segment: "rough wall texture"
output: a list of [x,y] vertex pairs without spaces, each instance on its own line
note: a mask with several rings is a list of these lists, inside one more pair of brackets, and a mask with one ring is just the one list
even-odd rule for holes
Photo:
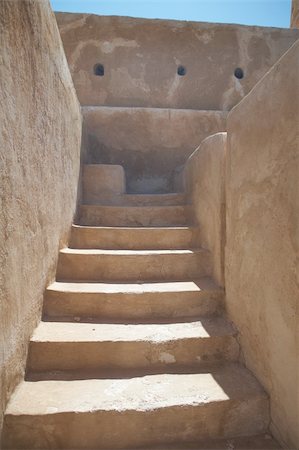
[[226,130],[226,117],[227,113],[219,111],[202,111],[142,108],[126,108],[86,107],[83,110],[85,142],[85,163],[119,164],[125,168],[127,187],[128,192],[165,192],[174,190],[173,183],[177,168],[185,163],[190,154],[196,149],[202,140],[208,136],[217,132]]
[[270,395],[271,403],[272,429],[277,437],[292,449],[299,448],[299,412],[298,381],[299,377],[298,338],[299,321],[298,310],[299,293],[298,280],[299,222],[299,91],[299,42],[297,42],[252,91],[228,116],[227,181],[227,238],[225,268],[226,291],[228,312],[239,329],[242,346],[246,363],[264,385]]
[[199,147],[189,158],[184,169],[183,176],[184,187],[193,206],[194,220],[199,226],[200,232],[200,241],[201,245],[211,251],[212,258],[213,276],[215,280],[220,286],[224,286],[224,254],[225,232],[225,164],[226,142],[226,133],[217,133],[204,140]]
[[294,28],[299,28],[299,0],[293,0],[292,2],[291,19],[291,27]]
[[[234,25],[158,20],[138,19],[123,17],[113,17],[79,14],[56,13],[57,20],[79,100],[82,105],[131,106],[197,109],[229,110],[240,101],[299,36],[298,30],[268,28]],[[95,64],[102,64],[104,68],[104,76],[95,76],[94,71]],[[244,79],[238,79],[233,75],[237,67],[244,69]],[[181,64],[186,70],[185,76],[179,76],[176,71]]]
[[47,1],[2,1],[0,3],[0,41],[1,53],[0,76],[0,167],[0,244],[0,421],[8,397],[23,374],[29,337],[39,319],[44,289],[54,277],[59,246],[63,246],[66,242],[76,205],[77,186],[80,158],[81,117],[79,104],[74,89],[54,16]]

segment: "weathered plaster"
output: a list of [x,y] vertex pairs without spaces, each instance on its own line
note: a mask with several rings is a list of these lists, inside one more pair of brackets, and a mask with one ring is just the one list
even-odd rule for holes
[[82,172],[83,204],[84,202],[89,204],[96,203],[102,198],[119,197],[120,195],[125,193],[125,176],[123,167],[115,165],[96,164],[94,165],[83,165]]
[[54,278],[59,247],[65,245],[76,206],[77,185],[80,161],[81,116],[78,102],[63,50],[55,18],[47,1],[2,1],[0,5],[0,41],[1,53],[0,76],[0,131],[1,135],[0,160],[0,243],[0,430],[2,421],[2,416],[7,400],[17,383],[23,376],[29,338],[40,317],[44,289]]
[[[57,13],[56,15],[67,57],[80,103],[86,105],[124,106],[195,109],[229,110],[241,100],[299,36],[299,30],[242,26],[237,25],[142,19],[78,14]],[[105,76],[94,76],[93,68],[98,62],[105,66]],[[244,71],[244,78],[240,80],[234,76],[234,70],[240,66]],[[186,76],[178,76],[177,69],[180,64],[186,67]]]
[[85,163],[116,164],[121,165],[125,168],[127,192],[139,192],[143,193],[160,192],[174,191],[174,181],[178,168],[184,164],[189,156],[204,138],[219,131],[226,131],[226,113],[221,111],[201,111],[168,109],[134,108],[84,107],[83,110],[85,142]]
[[299,224],[299,81],[299,42],[297,42],[280,60],[243,101],[231,111],[228,117],[227,182],[227,239],[225,261],[225,272],[227,307],[230,316],[239,329],[245,362],[263,384],[270,395],[272,424],[271,428],[277,438],[292,449],[299,448],[299,412],[298,381],[299,377],[298,304],[299,299],[298,278]]
[[220,286],[224,286],[224,254],[225,232],[225,165],[226,143],[226,133],[219,133],[206,138],[189,158],[184,169],[183,176],[183,181],[186,192],[192,205],[193,217],[194,224],[197,224],[200,230],[200,241],[202,246],[211,252],[213,278]]

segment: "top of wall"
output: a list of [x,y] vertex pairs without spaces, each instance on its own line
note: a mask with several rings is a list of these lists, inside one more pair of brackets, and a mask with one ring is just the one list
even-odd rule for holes
[[[127,106],[190,109],[229,110],[245,96],[256,83],[299,37],[299,30],[224,24],[205,23],[167,20],[158,20],[111,16],[99,16],[86,14],[56,13],[57,20],[65,50],[79,99],[82,105]],[[104,76],[94,75],[94,66],[98,63],[104,65]],[[234,75],[235,68],[241,68],[244,73],[244,79],[237,79]],[[187,72],[184,76],[179,76],[176,71],[181,64]]]
[[291,27],[294,28],[299,28],[299,0],[293,0],[292,2],[291,19]]

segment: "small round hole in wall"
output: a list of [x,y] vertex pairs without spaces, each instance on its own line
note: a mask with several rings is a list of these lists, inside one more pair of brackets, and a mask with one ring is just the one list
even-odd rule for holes
[[99,63],[94,65],[94,74],[97,76],[104,76],[104,71],[105,73],[104,66],[104,65]]
[[184,76],[186,73],[186,68],[184,66],[180,65],[181,66],[178,66],[177,70],[177,74],[180,76]]
[[244,77],[244,73],[242,69],[240,68],[236,68],[234,72],[234,76],[238,79],[242,79]]

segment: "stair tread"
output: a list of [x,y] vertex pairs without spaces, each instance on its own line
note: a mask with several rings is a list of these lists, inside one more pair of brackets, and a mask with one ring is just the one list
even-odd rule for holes
[[97,379],[65,381],[58,380],[30,382],[24,381],[18,386],[9,403],[6,412],[6,416],[13,415],[51,415],[65,412],[88,413],[98,411],[115,411],[120,412],[133,410],[142,411],[150,411],[168,407],[185,406],[196,407],[205,405],[209,403],[225,402],[230,400],[239,401],[254,397],[266,397],[265,393],[253,376],[242,366],[232,363],[213,368],[210,372],[183,374],[162,374],[150,375],[128,379]]
[[86,186],[83,190],[83,204],[107,205],[131,206],[139,206],[173,206],[186,203],[186,195],[183,193],[145,194],[123,193],[113,193],[99,192],[96,186]]
[[186,339],[197,339],[233,335],[236,333],[234,327],[227,321],[223,318],[212,318],[174,323],[143,323],[139,324],[105,323],[44,322],[40,322],[31,339],[31,342],[133,342],[144,341],[156,343]]
[[132,231],[137,232],[141,230],[142,232],[147,231],[161,231],[159,230],[166,231],[172,230],[181,231],[188,231],[196,230],[199,228],[198,227],[191,225],[187,225],[183,226],[175,225],[171,226],[171,225],[162,226],[156,225],[158,226],[144,226],[140,227],[136,226],[135,227],[129,226],[104,226],[98,225],[100,226],[82,225],[74,224],[73,223],[72,228],[79,229],[85,229],[83,230],[90,229],[111,230],[115,230],[119,231],[121,230]]
[[115,223],[106,227],[104,222],[103,225],[95,224],[95,226],[83,225],[73,225],[69,246],[70,248],[93,249],[130,249],[134,250],[161,249],[185,249],[199,246],[199,237],[200,235],[199,228],[194,226],[141,226],[135,223],[133,227],[128,224]]
[[96,226],[100,225],[109,226],[135,226],[139,227],[146,226],[152,226],[156,225],[161,226],[183,225],[190,224],[191,220],[191,208],[189,204],[167,205],[140,205],[136,206],[110,205],[89,204],[80,204],[78,216],[78,224]]
[[210,252],[204,248],[192,249],[133,250],[135,249],[120,250],[116,249],[83,249],[65,248],[60,251],[57,268],[56,277],[57,281],[80,281],[93,282],[105,281],[121,282],[128,281],[132,282],[145,281],[178,281],[193,280],[198,277],[210,276],[212,269],[212,260]]
[[88,207],[98,209],[127,209],[132,210],[151,209],[159,211],[166,209],[180,209],[184,208],[189,209],[191,204],[185,203],[170,205],[117,205],[104,205],[89,203],[81,203],[80,207]]
[[273,450],[282,448],[272,437],[270,434],[264,434],[262,435],[241,437],[225,439],[206,439],[195,442],[191,442],[168,444],[159,445],[148,447],[142,447],[127,449],[130,450],[226,450]]
[[64,292],[85,293],[136,293],[140,294],[145,293],[175,292],[185,292],[216,291],[223,290],[209,277],[203,277],[194,281],[181,281],[141,283],[99,283],[93,282],[89,283],[67,282],[54,282],[46,289]]
[[125,195],[138,198],[157,198],[159,197],[164,198],[182,196],[182,198],[185,194],[182,192],[169,192],[167,193],[154,193],[150,194],[134,193],[127,193],[123,195]]
[[[185,196],[186,197],[184,193],[180,192],[181,193],[166,193],[146,194],[130,193],[126,193],[119,195],[125,200],[132,201],[146,201],[157,200],[161,200],[162,202],[166,200],[179,200],[183,202],[187,201],[186,200]],[[156,205],[159,206],[164,206],[162,205]],[[171,205],[166,205],[169,206],[173,206]]]
[[68,254],[91,255],[101,255],[124,256],[140,256],[163,255],[183,255],[203,253],[209,253],[208,250],[202,248],[192,249],[173,249],[135,250],[131,250],[123,249],[119,250],[109,249],[82,249],[66,248],[60,249],[60,253]]

